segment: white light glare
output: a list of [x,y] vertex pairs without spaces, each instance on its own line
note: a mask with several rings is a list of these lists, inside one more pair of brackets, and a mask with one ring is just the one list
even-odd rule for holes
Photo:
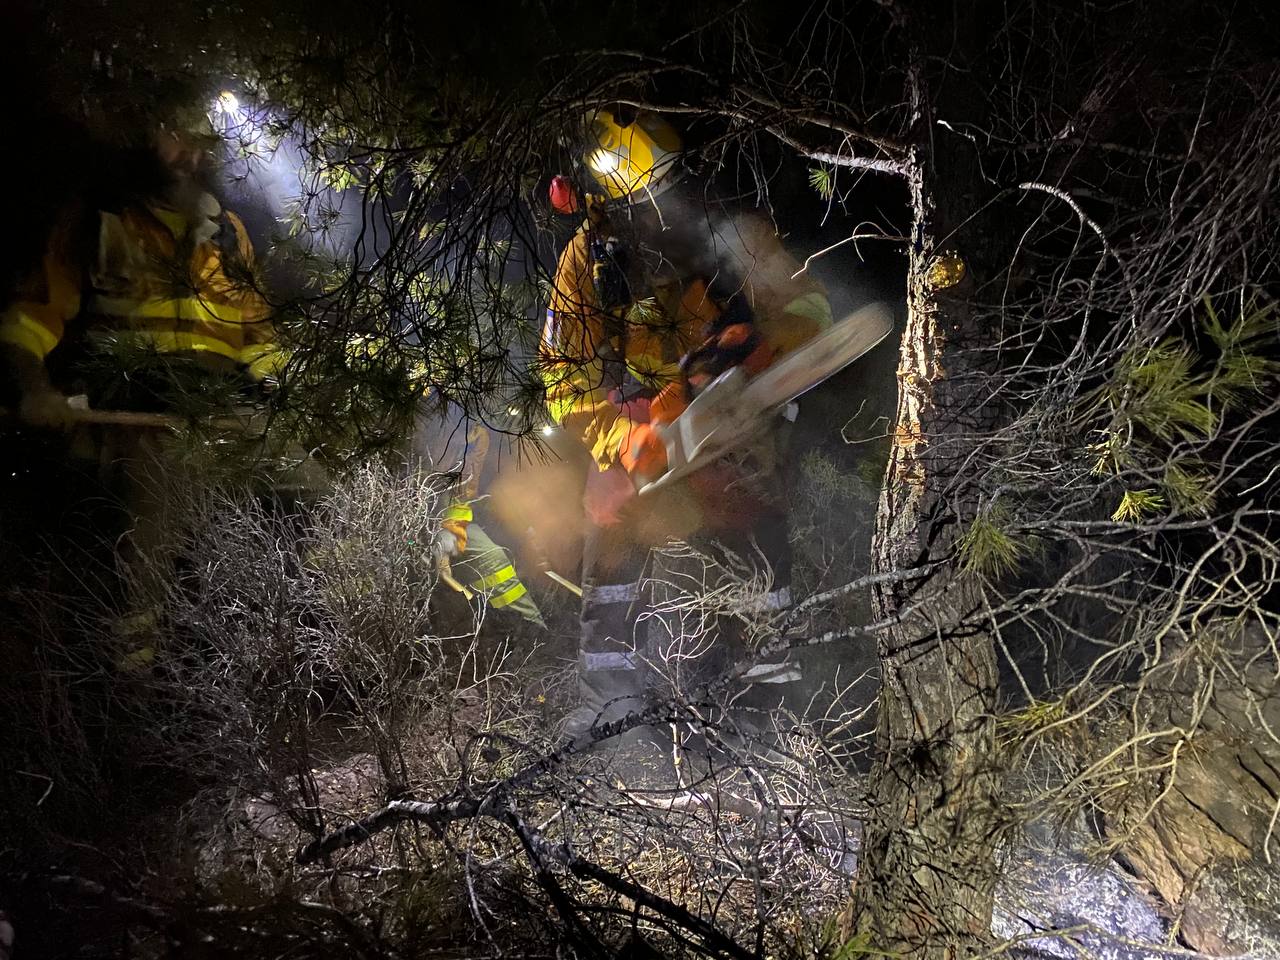
[[541,429],[542,435],[547,437],[551,436],[554,432],[554,427],[550,425],[544,425]]
[[604,176],[615,172],[618,168],[618,159],[616,155],[606,150],[598,150],[592,154],[589,161],[593,169]]
[[239,113],[240,109],[240,103],[237,97],[231,91],[225,90],[218,94],[215,104],[215,108],[221,113],[231,115],[235,115]]

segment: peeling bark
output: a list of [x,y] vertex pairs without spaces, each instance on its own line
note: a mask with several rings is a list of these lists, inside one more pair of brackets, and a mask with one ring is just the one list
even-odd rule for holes
[[[917,80],[920,101],[917,142],[908,160],[915,240],[910,249],[907,315],[898,370],[899,397],[893,443],[879,505],[873,551],[873,571],[881,573],[944,559],[935,575],[909,585],[887,585],[875,591],[876,619],[901,621],[879,636],[882,678],[876,762],[869,787],[873,805],[854,900],[855,929],[871,948],[917,957],[952,957],[966,954],[987,936],[991,915],[1000,782],[993,724],[998,665],[992,639],[983,627],[973,583],[955,569],[953,554],[961,523],[971,515],[972,497],[959,476],[981,419],[965,377],[973,360],[962,347],[975,341],[974,273],[993,275],[990,241],[973,218],[982,184],[970,143],[936,129],[927,89]],[[954,251],[966,263],[964,271],[934,269],[942,255]]]

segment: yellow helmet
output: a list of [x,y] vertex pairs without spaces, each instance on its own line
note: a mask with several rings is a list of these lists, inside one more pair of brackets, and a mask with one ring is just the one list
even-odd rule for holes
[[683,146],[679,135],[665,119],[651,112],[640,112],[632,123],[622,126],[609,110],[598,110],[588,118],[596,144],[587,153],[586,162],[594,178],[605,191],[610,199],[636,201],[655,197],[677,180],[673,170]]

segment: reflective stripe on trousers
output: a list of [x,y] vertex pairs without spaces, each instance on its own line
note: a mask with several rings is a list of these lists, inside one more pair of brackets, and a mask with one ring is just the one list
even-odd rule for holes
[[619,646],[630,642],[628,626],[633,620],[634,607],[640,596],[641,586],[640,580],[626,583],[589,585],[583,587],[583,601],[581,665],[585,672],[618,671],[636,671],[638,667],[636,650],[628,649],[586,649],[587,646]]
[[587,672],[617,671],[621,670],[632,671],[637,669],[636,651],[631,650],[591,652],[582,652],[581,657],[583,669]]
[[630,603],[639,599],[640,585],[639,581],[615,584],[588,585],[583,587],[583,604],[604,605],[620,603]]

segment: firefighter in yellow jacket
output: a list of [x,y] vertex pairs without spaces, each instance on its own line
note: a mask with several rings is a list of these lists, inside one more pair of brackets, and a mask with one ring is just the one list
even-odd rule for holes
[[[9,398],[25,422],[42,427],[70,427],[74,414],[61,387],[67,384],[86,386],[95,405],[104,398],[111,407],[167,409],[172,374],[192,370],[198,385],[211,376],[249,387],[277,372],[285,355],[278,349],[269,306],[252,283],[253,249],[241,218],[221,207],[200,183],[199,170],[204,154],[198,139],[164,134],[157,142],[158,159],[168,181],[104,210],[86,196],[66,205],[49,236],[43,257],[0,304],[0,359],[9,371]],[[120,544],[121,573],[129,605],[113,625],[121,647],[119,663],[132,667],[146,664],[153,654],[154,613],[170,578],[164,558],[173,467],[158,431],[121,426],[86,429],[77,433],[77,449],[91,448],[99,461],[102,479],[127,508],[133,527]],[[125,369],[121,357],[138,357],[138,369]]]
[[51,381],[45,361],[74,326],[92,350],[109,340],[147,352],[195,362],[213,371],[233,371],[258,381],[274,372],[281,360],[267,304],[252,283],[253,249],[243,223],[235,213],[222,210],[214,197],[199,186],[196,176],[201,151],[189,139],[164,135],[158,147],[172,181],[154,197],[139,197],[117,210],[95,210],[81,202],[67,206],[51,234],[42,261],[15,289],[0,314],[0,345],[19,392],[20,413],[26,421],[40,425],[62,425],[70,415],[65,398]]
[[[662,118],[645,112],[626,122],[603,110],[591,118],[593,146],[584,159],[596,183],[583,199],[567,178],[557,177],[551,185],[552,206],[563,214],[584,213],[584,223],[560,255],[539,352],[550,418],[583,442],[595,462],[587,483],[579,666],[584,706],[569,723],[572,730],[592,721],[612,702],[609,715],[635,708],[643,685],[642,661],[652,652],[636,628],[646,604],[642,589],[649,549],[671,539],[712,538],[742,556],[763,556],[773,588],[761,603],[775,611],[790,604],[787,508],[771,441],[743,453],[742,463],[704,471],[657,500],[635,501],[635,486],[665,469],[665,453],[651,427],[675,418],[700,388],[729,366],[741,365],[753,374],[831,325],[831,309],[821,287],[803,275],[766,220],[756,215],[710,215],[700,198],[682,195],[676,186],[679,137]],[[767,667],[759,679],[795,679],[792,667]]]

